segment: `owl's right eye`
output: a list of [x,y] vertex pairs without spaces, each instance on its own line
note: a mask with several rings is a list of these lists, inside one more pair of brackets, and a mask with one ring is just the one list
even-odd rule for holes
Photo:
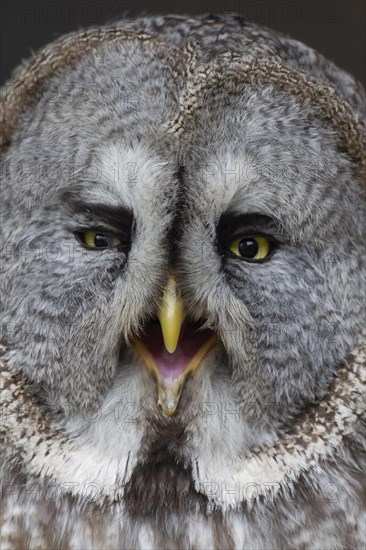
[[116,235],[111,234],[103,233],[99,231],[89,230],[78,233],[78,236],[81,241],[87,248],[94,249],[100,249],[119,248],[124,244],[122,239]]
[[269,255],[273,247],[273,243],[268,237],[264,236],[256,236],[254,235],[235,240],[231,245],[229,249],[231,253],[240,258],[247,261],[256,262],[266,259]]

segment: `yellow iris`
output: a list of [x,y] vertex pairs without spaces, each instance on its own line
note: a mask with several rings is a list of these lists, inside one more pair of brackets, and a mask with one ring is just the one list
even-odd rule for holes
[[83,243],[89,248],[111,248],[120,246],[122,243],[121,239],[115,236],[101,233],[97,231],[87,230],[80,234]]
[[267,237],[261,236],[251,236],[243,238],[237,240],[232,243],[229,249],[233,253],[238,257],[252,261],[256,261],[265,259],[268,255],[270,251],[271,247],[270,248],[271,241]]

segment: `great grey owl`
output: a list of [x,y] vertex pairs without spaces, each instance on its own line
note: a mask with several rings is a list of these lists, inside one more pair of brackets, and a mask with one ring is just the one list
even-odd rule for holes
[[232,15],[195,18],[173,16],[128,20],[63,36],[19,66],[2,91],[2,407],[3,471],[2,549],[165,549],[362,548],[365,541],[363,436],[365,339],[365,96],[360,85],[349,75],[303,44]]

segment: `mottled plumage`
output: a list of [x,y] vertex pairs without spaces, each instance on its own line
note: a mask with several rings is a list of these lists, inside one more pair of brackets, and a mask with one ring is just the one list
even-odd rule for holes
[[[134,20],[64,36],[18,68],[3,91],[2,184],[3,245],[2,250],[2,339],[3,481],[2,548],[245,548],[361,548],[365,543],[364,456],[365,308],[365,93],[355,79],[303,44],[233,16],[193,19],[169,16]],[[197,336],[192,327],[205,326],[207,349],[178,390],[171,390],[161,366],[151,367],[142,347],[156,331],[173,287],[176,312],[184,311],[178,351]],[[254,245],[260,255],[246,256]]]

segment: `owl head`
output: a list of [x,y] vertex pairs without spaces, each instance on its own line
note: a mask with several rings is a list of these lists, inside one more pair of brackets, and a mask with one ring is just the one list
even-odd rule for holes
[[365,319],[365,239],[363,92],[351,77],[305,46],[250,24],[240,30],[234,18],[229,40],[203,22],[195,29],[192,43],[187,31],[174,33],[171,27],[136,30],[135,24],[102,28],[60,39],[19,70],[5,90],[2,205],[3,233],[3,339],[9,369],[24,379],[64,433],[118,463],[142,501],[147,479],[198,469],[204,481],[213,480],[254,446],[272,441],[306,406],[322,399],[354,346]]

